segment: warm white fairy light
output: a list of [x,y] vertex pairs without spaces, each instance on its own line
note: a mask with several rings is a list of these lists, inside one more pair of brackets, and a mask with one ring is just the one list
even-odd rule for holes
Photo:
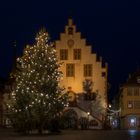
[[[20,113],[24,113],[29,115],[29,113],[33,113],[34,117],[41,114],[34,115],[40,107],[42,110],[39,111],[45,110],[44,111],[44,115],[47,113],[51,112],[56,110],[55,108],[56,106],[58,111],[59,107],[58,109],[59,106],[65,107],[63,106],[68,106],[68,104],[66,104],[65,99],[61,94],[63,89],[59,87],[60,85],[59,86],[60,77],[62,77],[62,73],[60,71],[59,67],[61,66],[58,62],[56,55],[56,51],[53,46],[54,44],[49,43],[48,37],[48,33],[44,33],[40,32],[36,38],[36,44],[32,46],[27,45],[25,49],[22,57],[17,59],[18,63],[20,63],[19,67],[21,71],[18,75],[17,73],[16,82],[16,87],[13,93],[12,92],[13,106],[12,104],[8,106],[13,112],[17,113],[17,118]],[[58,114],[54,112],[54,115]]]

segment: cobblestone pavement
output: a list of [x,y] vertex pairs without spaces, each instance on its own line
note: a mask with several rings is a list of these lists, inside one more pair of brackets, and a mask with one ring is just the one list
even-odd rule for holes
[[11,130],[4,129],[0,129],[0,140],[140,140],[140,131],[134,130],[128,130],[130,131],[124,130],[65,130],[60,133],[62,134],[56,135],[45,135],[41,136],[37,135],[23,136],[21,136],[15,133]]

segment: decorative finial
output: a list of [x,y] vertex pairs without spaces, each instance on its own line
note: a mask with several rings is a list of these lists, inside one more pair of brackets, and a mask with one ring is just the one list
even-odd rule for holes
[[68,20],[68,25],[71,26],[73,25],[73,20],[74,19],[70,18]]
[[68,18],[71,19],[72,19],[73,15],[72,17],[73,14],[72,9],[69,13],[69,14]]
[[70,14],[68,18],[68,25],[70,26],[74,25],[73,24],[72,11],[71,13],[70,11]]

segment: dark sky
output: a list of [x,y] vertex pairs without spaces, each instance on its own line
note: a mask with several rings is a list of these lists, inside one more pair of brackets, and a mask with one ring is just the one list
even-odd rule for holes
[[0,2],[0,76],[7,77],[7,76],[11,69],[12,61],[11,61],[13,52],[12,47],[15,41],[17,42],[18,55],[21,55],[23,47],[27,44],[31,44],[34,42],[34,38],[37,32],[42,27],[46,27],[51,36],[52,39],[59,39],[59,33],[64,31],[64,27],[67,23],[68,15],[72,15],[78,31],[81,31],[83,37],[87,39],[88,44],[93,45],[93,50],[107,62],[109,67],[109,81],[111,85],[110,98],[117,93],[116,91],[121,84],[127,80],[128,74],[134,72],[140,65],[140,1],[138,0],[85,0],[36,0],[4,0]]

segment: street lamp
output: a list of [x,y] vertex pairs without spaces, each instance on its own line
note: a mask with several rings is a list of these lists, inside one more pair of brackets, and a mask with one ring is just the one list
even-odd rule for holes
[[87,112],[88,120],[88,129],[89,127],[89,118],[90,112]]
[[112,107],[110,103],[109,106],[110,109]]
[[87,112],[88,118],[90,114],[90,113],[91,112]]

